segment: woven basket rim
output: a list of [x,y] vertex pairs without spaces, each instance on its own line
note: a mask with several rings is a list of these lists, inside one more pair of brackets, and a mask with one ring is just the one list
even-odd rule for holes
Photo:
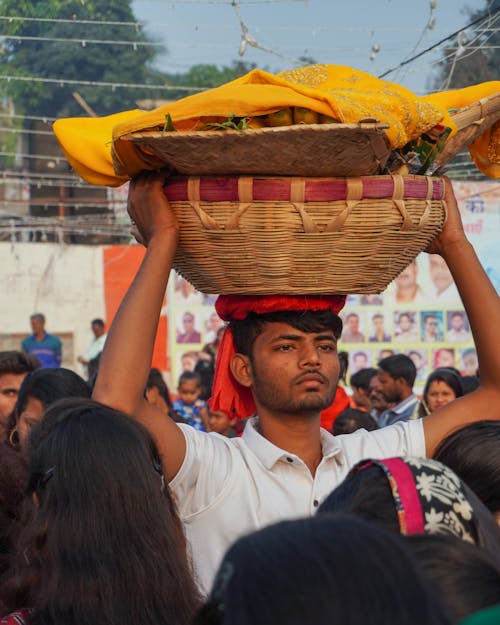
[[219,139],[223,136],[230,135],[237,136],[262,135],[288,133],[298,133],[337,132],[340,130],[364,130],[370,132],[377,132],[389,128],[389,124],[374,120],[361,121],[357,123],[306,124],[302,123],[287,126],[273,127],[251,128],[239,130],[229,128],[222,130],[173,131],[153,130],[146,130],[138,131],[126,134],[119,139],[133,142],[147,138],[152,139],[164,138],[168,139],[183,138],[198,138],[208,140]]

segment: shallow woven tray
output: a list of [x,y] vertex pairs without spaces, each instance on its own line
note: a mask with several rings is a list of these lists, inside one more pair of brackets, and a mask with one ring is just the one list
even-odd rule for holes
[[390,154],[390,146],[385,133],[387,124],[372,121],[355,124],[318,124],[250,129],[243,131],[229,130],[186,132],[143,131],[125,135],[120,139],[132,142],[138,151],[146,150],[146,159],[149,152],[160,158],[165,164],[180,173],[190,175],[227,175],[238,174],[259,175],[338,176],[361,176],[381,173]]
[[500,92],[476,101],[470,105],[457,110],[451,116],[457,127],[457,131],[453,136],[449,138],[440,154],[436,158],[436,163],[442,165],[446,164],[455,156],[462,151],[477,138],[500,119]]
[[434,239],[444,224],[446,209],[443,199],[444,185],[442,179],[419,176],[380,176],[358,178],[192,177],[171,178],[164,190],[180,222],[180,241],[174,263],[174,268],[202,292],[223,294],[234,293],[266,294],[279,293],[379,293]]

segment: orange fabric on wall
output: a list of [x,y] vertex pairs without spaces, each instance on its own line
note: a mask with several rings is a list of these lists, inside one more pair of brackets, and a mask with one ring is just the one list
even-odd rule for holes
[[[137,245],[131,246],[113,246],[105,248],[103,252],[104,295],[106,311],[106,320],[109,327],[118,309],[123,298],[135,275],[145,254],[145,249]],[[167,349],[167,317],[162,313],[159,321],[151,367],[157,368],[161,371],[170,371]]]

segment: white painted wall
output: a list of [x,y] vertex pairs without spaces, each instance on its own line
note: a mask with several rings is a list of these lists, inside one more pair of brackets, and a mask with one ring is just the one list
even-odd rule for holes
[[34,312],[42,312],[47,318],[46,328],[49,333],[74,335],[64,340],[63,364],[81,374],[83,370],[76,360],[77,356],[83,354],[91,337],[90,320],[97,317],[105,318],[102,251],[102,246],[64,245],[53,243],[0,243],[0,332],[3,349],[17,347],[18,337],[11,335],[30,334],[29,316]]

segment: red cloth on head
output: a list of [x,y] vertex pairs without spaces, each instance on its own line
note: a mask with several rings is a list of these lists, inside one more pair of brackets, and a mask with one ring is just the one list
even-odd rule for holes
[[[215,306],[218,316],[225,321],[238,320],[244,320],[250,312],[261,314],[283,311],[314,310],[329,310],[337,314],[343,308],[345,301],[345,296],[339,295],[297,295],[293,296],[281,295],[220,295],[217,300]],[[256,409],[251,390],[238,383],[230,371],[230,364],[232,357],[236,352],[232,333],[230,329],[226,329],[218,349],[212,396],[209,402],[210,406],[213,410],[220,410],[230,415],[244,419],[254,414]]]

